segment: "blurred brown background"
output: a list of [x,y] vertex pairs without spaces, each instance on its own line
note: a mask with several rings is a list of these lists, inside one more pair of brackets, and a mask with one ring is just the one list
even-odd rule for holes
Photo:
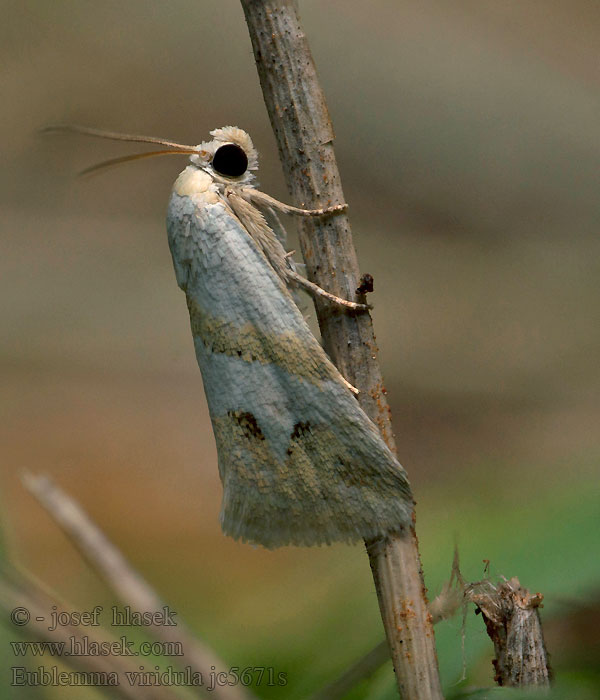
[[[600,580],[597,551],[599,332],[598,320],[600,124],[599,59],[600,5],[582,0],[424,0],[418,3],[373,0],[369,3],[307,0],[299,4],[336,130],[336,147],[361,266],[375,276],[374,318],[401,457],[415,489],[427,584],[436,593],[449,569],[455,537],[460,545],[467,580],[481,577],[484,557],[492,560],[494,575],[519,575],[523,584],[546,593],[548,619],[569,617],[569,601],[589,601]],[[21,486],[17,475],[23,470],[49,473],[77,499],[189,623],[234,665],[275,663],[290,674],[290,686],[277,697],[302,697],[379,640],[382,633],[366,559],[360,547],[267,552],[224,539],[218,525],[220,493],[214,445],[182,295],[175,284],[163,223],[170,185],[185,162],[174,158],[142,162],[79,181],[73,175],[88,165],[132,150],[123,144],[36,133],[50,122],[77,123],[198,143],[215,127],[232,123],[249,130],[261,155],[261,186],[272,195],[288,200],[240,6],[232,0],[150,2],[7,0],[2,4],[0,83],[3,97],[2,246],[2,518],[6,551],[76,605],[87,608],[111,596]],[[459,621],[438,632],[444,682],[450,686],[461,674]],[[474,624],[467,659],[470,682],[490,685],[485,634]],[[370,697],[389,697],[388,668],[364,691]]]

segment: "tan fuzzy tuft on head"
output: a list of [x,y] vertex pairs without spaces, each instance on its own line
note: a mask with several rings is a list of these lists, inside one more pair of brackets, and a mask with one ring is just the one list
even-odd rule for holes
[[221,128],[215,129],[210,132],[216,142],[220,145],[224,143],[232,143],[241,147],[245,152],[248,158],[248,170],[258,170],[258,154],[253,145],[251,138],[247,132],[235,126],[226,126]]

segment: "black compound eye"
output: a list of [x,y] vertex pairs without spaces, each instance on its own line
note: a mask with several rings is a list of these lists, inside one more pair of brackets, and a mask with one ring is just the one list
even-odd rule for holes
[[248,159],[246,154],[241,147],[233,144],[225,144],[217,149],[213,157],[212,164],[214,170],[219,174],[230,177],[238,177],[242,175],[246,172],[248,165]]

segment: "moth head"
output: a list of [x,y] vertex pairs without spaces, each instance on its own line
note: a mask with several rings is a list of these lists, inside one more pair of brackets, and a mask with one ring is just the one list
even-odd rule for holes
[[192,155],[190,159],[193,164],[209,173],[212,177],[220,182],[251,183],[255,177],[254,172],[258,167],[258,154],[248,133],[237,127],[227,126],[209,132],[214,137],[212,141],[202,143],[197,146],[198,152]]
[[232,183],[245,184],[253,182],[255,178],[253,171],[258,170],[258,155],[249,135],[239,127],[228,126],[211,131],[212,141],[202,143],[196,146],[185,145],[160,138],[112,132],[101,129],[75,125],[54,125],[45,128],[44,132],[64,131],[113,140],[158,144],[166,147],[165,149],[123,156],[105,161],[85,169],[79,174],[91,174],[122,163],[162,155],[191,154],[191,161],[193,165],[204,170],[217,181],[226,184]]

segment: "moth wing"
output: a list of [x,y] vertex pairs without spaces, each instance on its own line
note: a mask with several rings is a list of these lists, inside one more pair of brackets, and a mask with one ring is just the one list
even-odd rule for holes
[[173,194],[168,213],[169,240],[179,283],[186,293],[196,353],[202,375],[217,446],[220,476],[224,487],[221,521],[225,534],[268,547],[321,544],[370,538],[400,530],[411,522],[413,502],[406,474],[360,407],[307,325],[288,291],[237,218],[223,201]]

